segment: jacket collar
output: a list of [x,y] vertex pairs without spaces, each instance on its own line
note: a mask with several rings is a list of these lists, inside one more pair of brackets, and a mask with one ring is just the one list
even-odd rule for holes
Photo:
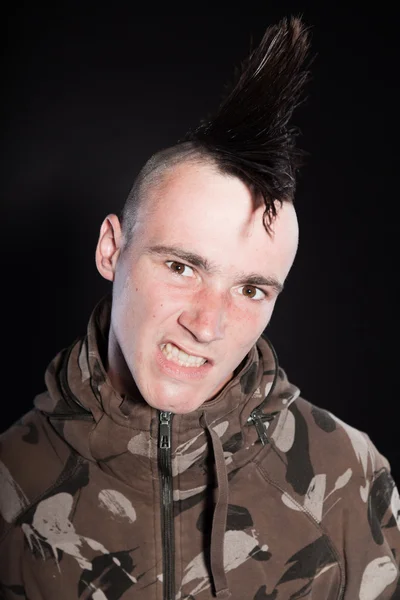
[[[121,396],[113,387],[106,371],[105,362],[111,307],[111,296],[106,296],[96,306],[90,318],[86,335],[58,354],[48,367],[45,378],[48,392],[36,398],[35,405],[53,419],[73,421],[94,420],[98,425],[103,419],[101,430],[105,427],[104,415],[108,417],[107,421],[120,428],[146,432],[155,427],[158,420],[158,412],[147,404],[138,391],[135,396]],[[175,415],[172,426],[193,436],[203,429],[202,422],[203,414],[209,424],[228,423],[220,428],[224,433],[224,439],[229,439],[246,426],[256,413],[260,416],[258,435],[264,421],[268,424],[299,395],[299,389],[289,384],[283,371],[279,368],[274,350],[266,338],[261,337],[247,355],[233,377],[213,400],[206,402],[196,410],[185,415]],[[82,448],[83,441],[77,433],[73,435],[79,453],[92,453],[88,447]],[[117,441],[108,440],[103,431],[103,443],[118,446]],[[113,448],[109,448],[109,453],[113,454]],[[64,435],[68,428],[63,427]]]

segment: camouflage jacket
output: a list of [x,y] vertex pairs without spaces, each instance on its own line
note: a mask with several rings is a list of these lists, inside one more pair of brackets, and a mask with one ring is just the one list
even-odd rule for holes
[[298,396],[300,391],[288,382],[269,343],[262,337],[231,380],[216,398],[186,416],[160,413],[139,398],[119,396],[109,382],[103,365],[110,306],[102,301],[90,319],[87,335],[59,354],[46,370],[47,391],[36,398],[34,408],[0,437],[0,597],[5,599],[54,600],[171,600],[225,598],[236,600],[367,600],[400,598],[399,568],[400,542],[399,496],[386,461],[366,435]]

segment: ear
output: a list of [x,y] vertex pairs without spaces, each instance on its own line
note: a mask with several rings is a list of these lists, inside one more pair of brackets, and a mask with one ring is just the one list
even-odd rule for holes
[[109,214],[104,220],[101,226],[100,233],[95,255],[96,265],[99,272],[104,278],[110,281],[114,280],[116,266],[122,243],[122,233],[120,221],[115,214]]

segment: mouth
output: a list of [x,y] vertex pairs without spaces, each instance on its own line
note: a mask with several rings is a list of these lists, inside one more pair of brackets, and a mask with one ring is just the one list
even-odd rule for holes
[[172,343],[168,342],[169,343],[162,343],[160,347],[161,351],[168,360],[182,367],[189,368],[198,368],[202,366],[208,362],[206,358],[199,356],[187,353]]

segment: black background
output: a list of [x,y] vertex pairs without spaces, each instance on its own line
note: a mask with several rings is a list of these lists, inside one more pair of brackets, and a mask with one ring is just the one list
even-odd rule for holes
[[132,2],[95,4],[73,1],[48,8],[35,3],[8,5],[3,50],[3,117],[1,193],[5,216],[2,222],[2,397],[1,430],[31,407],[34,395],[44,389],[43,372],[54,354],[84,332],[92,307],[110,288],[95,269],[94,254],[99,228],[107,212],[119,212],[140,166],[154,151],[172,144],[217,105],[236,66],[269,25],[290,14],[301,15],[312,30],[314,61],[308,101],[297,111],[294,121],[303,131],[298,143],[310,153],[299,178],[296,202],[301,231],[298,256],[268,330],[283,367],[308,400],[330,410],[350,424],[365,431],[390,461],[395,478],[400,481],[399,451],[397,441],[398,366],[397,289],[399,134],[399,72],[400,44],[397,26],[399,11],[365,3],[347,3],[345,8],[319,1],[311,2],[186,3],[185,12],[179,4],[135,6]]

